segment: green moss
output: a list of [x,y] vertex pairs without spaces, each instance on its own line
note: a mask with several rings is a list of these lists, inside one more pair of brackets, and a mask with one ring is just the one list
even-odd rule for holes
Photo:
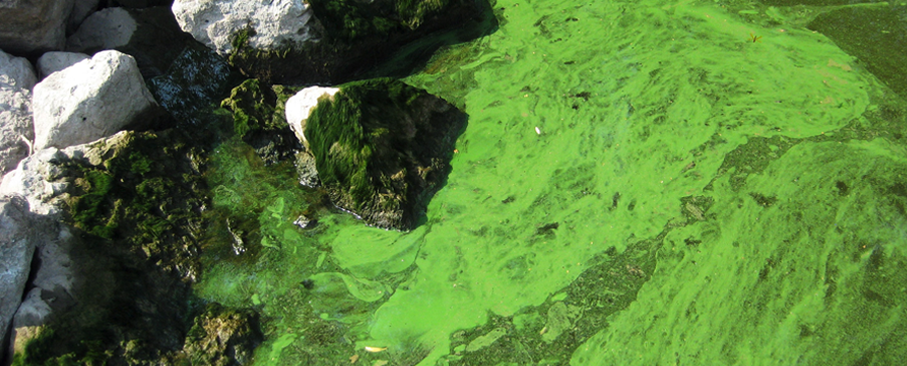
[[[165,265],[183,266],[192,260],[180,253],[184,247],[192,247],[190,237],[197,235],[187,228],[200,220],[198,209],[204,205],[204,183],[198,175],[205,161],[201,150],[188,146],[183,136],[173,132],[158,134],[146,132],[127,135],[114,149],[112,156],[102,164],[95,166],[83,161],[69,161],[64,164],[69,170],[74,182],[69,201],[71,224],[89,234],[105,239],[125,242],[142,250],[146,255],[164,260]],[[190,265],[182,270],[190,270],[196,265]]]
[[416,218],[422,214],[426,200],[440,184],[449,169],[449,160],[452,155],[454,136],[461,131],[463,120],[459,111],[453,108],[441,112],[433,109],[436,99],[425,91],[395,80],[383,78],[344,84],[333,98],[321,100],[308,118],[305,129],[310,151],[315,158],[319,179],[329,190],[335,203],[362,216],[372,225],[410,229],[414,227]]
[[231,111],[233,119],[233,133],[254,148],[260,157],[270,164],[293,157],[294,153],[302,148],[294,134],[290,129],[285,118],[285,102],[299,89],[285,86],[271,86],[257,79],[248,79],[232,90],[229,97],[220,102],[221,107]]
[[[350,191],[355,199],[360,201],[369,199],[372,191],[370,178],[368,173],[370,164],[381,164],[373,159],[374,152],[370,144],[390,137],[387,128],[378,124],[382,121],[392,121],[395,114],[394,110],[405,109],[415,98],[428,93],[399,82],[395,82],[390,79],[374,79],[345,85],[333,100],[322,100],[313,111],[307,121],[305,136],[315,136],[308,141],[315,159],[320,178],[325,185],[350,183]],[[382,112],[388,112],[392,116],[383,116],[368,106],[387,106]]]

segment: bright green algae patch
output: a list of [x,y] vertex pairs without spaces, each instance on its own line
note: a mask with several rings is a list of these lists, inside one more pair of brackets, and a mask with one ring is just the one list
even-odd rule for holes
[[[223,302],[261,303],[269,341],[258,350],[256,362],[263,364],[342,364],[355,354],[364,362],[385,360],[397,365],[478,364],[488,361],[562,365],[573,354],[574,364],[672,363],[699,359],[719,363],[823,362],[837,355],[852,361],[895,358],[905,323],[898,315],[903,291],[890,285],[899,283],[904,235],[896,230],[904,215],[890,199],[903,165],[895,131],[903,131],[903,109],[875,105],[881,85],[827,38],[797,26],[767,22],[771,27],[748,23],[717,6],[651,2],[497,2],[494,6],[502,26],[495,34],[440,54],[421,73],[406,80],[463,108],[470,117],[468,130],[459,138],[448,181],[429,204],[426,224],[406,234],[365,227],[348,216],[324,212],[321,228],[311,233],[291,227],[302,201],[285,199],[281,211],[275,208],[286,187],[271,184],[246,210],[261,232],[275,232],[247,268],[226,260],[210,272],[204,293]],[[364,346],[388,348],[382,353],[363,352]],[[859,183],[865,174],[876,177],[875,183]],[[313,290],[299,285],[314,278]]]
[[[897,364],[907,356],[907,324],[903,310],[907,300],[907,260],[905,256],[905,221],[907,164],[904,148],[881,139],[869,141],[800,143],[760,174],[751,176],[742,190],[748,193],[735,195],[727,179],[719,179],[710,195],[717,201],[708,212],[708,219],[671,232],[665,239],[655,276],[641,290],[636,302],[612,320],[611,327],[578,349],[572,365],[595,365],[615,363],[644,365],[678,363],[688,359],[708,364],[821,364],[832,361],[839,364]],[[770,204],[756,197],[771,197]]]

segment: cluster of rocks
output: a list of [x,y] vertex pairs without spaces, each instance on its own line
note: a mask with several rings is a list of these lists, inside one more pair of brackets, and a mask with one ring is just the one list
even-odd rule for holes
[[[87,240],[114,240],[113,227],[90,228],[79,226],[72,198],[117,180],[122,184],[143,178],[150,169],[142,158],[127,158],[135,171],[118,177],[109,166],[119,151],[141,139],[133,131],[162,131],[172,127],[183,128],[181,136],[211,129],[205,122],[211,107],[245,76],[244,90],[279,90],[260,98],[254,92],[244,103],[224,103],[251,133],[244,140],[274,160],[294,156],[300,164],[302,184],[324,184],[337,206],[355,212],[372,225],[403,230],[414,228],[430,197],[445,180],[454,140],[465,124],[465,115],[441,99],[391,79],[344,84],[334,88],[321,87],[273,89],[272,84],[335,84],[379,75],[393,76],[406,72],[445,42],[473,37],[493,27],[486,3],[463,0],[432,2],[412,11],[394,1],[320,0],[276,0],[265,2],[247,0],[11,0],[0,5],[0,334],[11,334],[13,339],[0,339],[0,362],[27,353],[27,342],[38,339],[54,313],[85,308],[87,281],[115,281],[87,273],[108,265],[78,262],[71,254]],[[175,335],[155,335],[172,340],[161,346],[170,350],[189,344],[183,352],[206,352],[202,358],[221,364],[243,363],[251,358],[251,350],[261,340],[254,314],[220,309],[200,313],[189,338],[180,337],[193,324],[175,321]],[[116,357],[174,357],[138,346],[125,335]],[[376,151],[351,164],[350,157],[364,147],[343,145],[349,133]],[[175,317],[185,317],[191,309],[143,304]],[[170,263],[154,257],[155,248],[139,247],[152,267]],[[352,105],[360,112],[354,116],[331,113],[337,103]],[[175,286],[164,274],[161,279],[137,278],[127,281],[156,282],[150,286]],[[190,269],[181,268],[174,283],[191,283]],[[92,192],[94,201],[113,198]],[[236,334],[230,339],[218,339],[216,334]],[[213,320],[230,313],[230,322]],[[227,351],[211,344],[230,344]],[[243,109],[260,111],[240,115]]]

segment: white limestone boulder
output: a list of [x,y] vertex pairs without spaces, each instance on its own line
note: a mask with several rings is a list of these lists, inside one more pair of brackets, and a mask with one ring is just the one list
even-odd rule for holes
[[85,20],[74,34],[67,39],[65,50],[75,52],[90,52],[94,50],[106,50],[121,47],[128,44],[137,28],[137,23],[131,14],[123,8],[107,8],[92,14]]
[[0,4],[0,49],[20,54],[31,54],[54,50],[61,50],[65,42],[65,29],[75,0],[2,0]]
[[285,111],[286,119],[291,129],[295,134],[301,143],[308,149],[308,142],[304,135],[305,124],[312,110],[317,106],[319,99],[323,97],[332,98],[339,90],[338,88],[313,86],[304,89],[288,99],[285,105]]
[[255,32],[249,39],[248,44],[251,48],[264,50],[275,49],[287,46],[300,46],[305,43],[321,38],[321,26],[314,16],[310,6],[302,0],[274,0],[270,1],[250,0],[175,0],[171,8],[182,30],[189,33],[198,41],[213,49],[220,55],[228,55],[232,49],[231,39],[236,33],[249,28]]
[[60,71],[66,68],[91,57],[88,55],[83,53],[54,51],[45,53],[38,59],[36,64],[39,76],[42,79],[55,72]]
[[134,59],[130,56],[117,51],[102,51],[87,59],[58,72],[53,73],[35,86],[33,94],[33,112],[35,127],[35,137],[34,150],[50,147],[63,148],[96,140],[100,138],[112,135],[124,127],[135,122],[145,112],[158,106],[145,84]]
[[0,196],[0,329],[8,329],[13,317],[19,306],[29,276],[35,245],[34,239],[35,235],[31,227],[31,215],[26,200],[20,196]]
[[50,162],[66,156],[60,151],[54,148],[50,148],[38,151],[22,160],[16,168],[5,174],[0,185],[0,195],[19,195],[26,198],[31,211],[40,215],[53,215],[59,213],[61,209],[61,201],[59,196],[67,190],[67,184],[60,182],[51,182],[50,177],[58,176],[61,172],[59,167]]
[[19,161],[27,156],[31,152],[29,147],[34,139],[34,130],[31,109],[31,93],[30,89],[34,86],[36,79],[30,63],[25,59],[10,56],[0,50],[0,176],[16,167]]
[[31,90],[37,81],[36,75],[32,66],[27,59],[10,55],[0,50],[0,85],[4,84],[28,90]]

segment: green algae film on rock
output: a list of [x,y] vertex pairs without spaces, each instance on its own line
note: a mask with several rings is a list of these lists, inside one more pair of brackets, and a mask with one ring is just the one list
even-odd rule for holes
[[451,169],[450,164],[456,139],[465,127],[466,115],[445,101],[422,90],[391,79],[375,79],[345,84],[332,99],[322,99],[306,121],[305,132],[321,180],[336,205],[360,215],[369,225],[404,230],[412,230],[423,216],[430,198],[443,184]]

